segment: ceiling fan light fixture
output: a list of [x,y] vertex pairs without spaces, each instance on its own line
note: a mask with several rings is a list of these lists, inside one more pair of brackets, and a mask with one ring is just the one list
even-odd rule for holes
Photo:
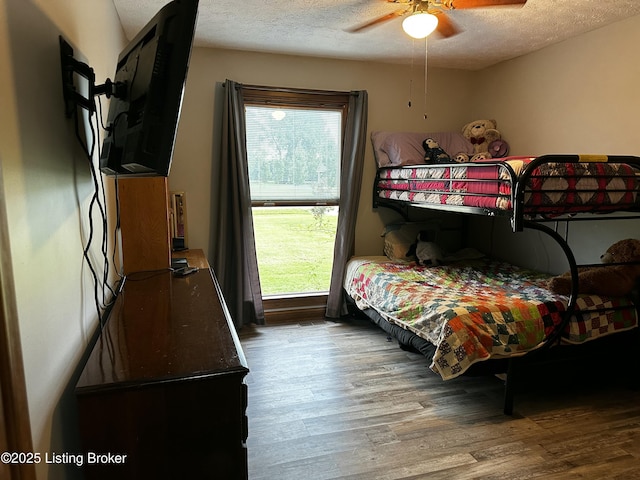
[[404,31],[410,36],[417,39],[421,39],[426,37],[434,31],[438,24],[438,19],[435,15],[425,12],[415,12],[403,20],[402,25]]

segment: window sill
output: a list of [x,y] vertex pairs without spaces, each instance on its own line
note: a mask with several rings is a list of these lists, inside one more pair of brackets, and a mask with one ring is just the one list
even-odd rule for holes
[[307,294],[303,293],[294,294],[272,295],[263,297],[263,305],[265,313],[265,322],[269,325],[283,323],[295,323],[301,320],[316,319],[324,319],[325,309],[326,311],[327,293],[325,292]]

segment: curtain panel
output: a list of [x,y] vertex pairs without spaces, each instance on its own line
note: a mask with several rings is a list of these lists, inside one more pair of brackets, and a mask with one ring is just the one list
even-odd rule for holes
[[340,192],[339,209],[330,286],[325,316],[329,318],[338,318],[347,313],[342,287],[346,264],[349,258],[354,254],[355,234],[355,227],[361,189],[366,139],[368,111],[368,93],[364,91],[354,91],[350,97],[344,136],[340,182]]
[[219,162],[214,158],[213,167],[212,195],[213,199],[212,218],[213,231],[212,238],[212,264],[219,282],[232,318],[237,328],[249,323],[264,324],[264,313],[261,289],[259,280],[249,185],[244,108],[241,85],[228,79],[224,84],[224,99]]

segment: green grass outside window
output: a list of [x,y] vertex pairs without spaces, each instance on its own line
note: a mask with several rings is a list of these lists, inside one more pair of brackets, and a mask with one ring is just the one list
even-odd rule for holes
[[337,219],[337,207],[255,207],[253,212],[256,246],[262,292],[263,296],[296,293],[327,292],[329,288]]

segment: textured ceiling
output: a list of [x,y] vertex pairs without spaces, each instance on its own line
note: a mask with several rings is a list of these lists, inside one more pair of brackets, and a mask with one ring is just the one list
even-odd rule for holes
[[[199,46],[265,52],[402,63],[421,61],[424,56],[424,40],[413,40],[403,32],[399,18],[358,33],[348,33],[346,29],[403,7],[383,0],[200,0],[200,6],[195,45]],[[524,7],[499,7],[451,11],[448,15],[463,32],[445,40],[432,35],[428,40],[428,60],[430,66],[475,70],[540,49],[546,46],[640,13],[640,0],[529,0]],[[113,0],[126,34],[130,39],[168,0]]]

